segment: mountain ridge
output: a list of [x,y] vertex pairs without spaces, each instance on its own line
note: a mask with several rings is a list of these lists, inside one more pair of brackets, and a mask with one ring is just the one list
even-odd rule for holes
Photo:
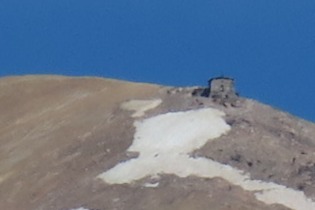
[[6,209],[65,209],[84,208],[90,209],[204,209],[211,206],[215,209],[291,209],[279,204],[267,204],[257,200],[252,192],[247,191],[220,178],[201,178],[197,176],[180,177],[170,174],[162,174],[157,188],[149,177],[129,184],[110,185],[101,181],[98,176],[121,162],[136,159],[138,155],[126,151],[132,143],[135,131],[133,111],[123,110],[122,104],[134,100],[162,100],[161,104],[149,110],[145,110],[139,118],[140,121],[168,113],[183,112],[211,107],[225,113],[224,119],[231,128],[230,132],[194,151],[191,156],[197,158],[204,158],[231,166],[250,174],[251,178],[279,184],[303,193],[314,201],[315,172],[313,170],[315,139],[315,125],[311,123],[257,102],[250,99],[240,98],[241,103],[239,107],[227,107],[214,103],[208,98],[191,96],[194,87],[182,88],[128,82],[108,79],[84,77],[77,78],[57,76],[23,76],[0,78],[0,159],[0,204]]

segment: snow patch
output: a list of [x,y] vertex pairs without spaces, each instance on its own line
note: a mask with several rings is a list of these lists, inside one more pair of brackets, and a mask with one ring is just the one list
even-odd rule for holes
[[242,171],[220,163],[204,158],[194,158],[189,155],[190,153],[206,144],[209,140],[213,140],[228,132],[230,128],[223,119],[224,113],[214,109],[206,108],[184,112],[170,113],[164,114],[140,121],[135,122],[136,131],[133,143],[127,150],[131,152],[139,152],[139,157],[119,164],[99,176],[102,179],[107,183],[114,184],[130,183],[148,176],[157,176],[160,174],[174,174],[180,177],[185,177],[193,175],[200,177],[209,178],[220,177],[228,181],[233,184],[241,186],[245,190],[254,192],[257,199],[267,204],[280,204],[296,210],[302,210],[315,209],[315,204],[311,199],[307,198],[303,192],[298,191],[273,183],[264,182],[259,180],[250,180],[250,176]]
[[99,176],[106,182],[112,184],[117,184],[128,183],[145,177],[162,173],[167,173],[176,174],[181,177],[185,177],[196,173],[195,165],[191,161],[197,161],[189,157],[188,153],[192,152],[205,144],[210,139],[216,138],[227,132],[230,128],[221,117],[225,114],[217,110],[211,109],[202,109],[185,112],[169,113],[161,115],[141,121],[137,121],[133,124],[137,127],[133,143],[128,149],[127,152],[139,152],[139,157],[119,164],[113,168]]
[[122,109],[130,111],[135,111],[135,113],[131,116],[134,117],[134,118],[141,117],[145,114],[146,111],[153,109],[160,105],[162,102],[162,100],[160,99],[156,99],[152,100],[133,100],[123,103],[121,106]]

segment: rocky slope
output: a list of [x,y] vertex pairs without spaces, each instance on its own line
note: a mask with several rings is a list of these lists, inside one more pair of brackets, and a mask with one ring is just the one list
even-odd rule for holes
[[174,88],[96,78],[74,78],[54,76],[26,76],[0,78],[0,207],[5,210],[61,210],[78,209],[101,210],[113,209],[200,210],[206,209],[223,210],[260,210],[315,209],[315,125],[270,107],[249,99],[241,98],[237,107],[225,106],[213,103],[209,98],[191,96],[193,88]]

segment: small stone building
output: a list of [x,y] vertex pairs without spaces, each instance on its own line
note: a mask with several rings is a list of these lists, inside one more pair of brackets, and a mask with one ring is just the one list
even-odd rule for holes
[[217,77],[209,80],[209,97],[213,98],[214,99],[223,99],[236,98],[237,96],[235,89],[234,83],[234,79],[227,77]]
[[194,90],[192,94],[194,96],[200,96],[207,97],[211,98],[214,102],[225,105],[229,104],[233,106],[235,105],[238,99],[238,95],[235,89],[234,83],[234,79],[232,78],[226,77],[220,76],[222,77],[217,77],[213,78],[208,81],[208,87],[205,89],[199,88]]
[[208,81],[208,87],[206,88],[199,88],[195,89],[192,93],[193,96],[199,96],[211,98],[214,102],[224,105],[228,105],[236,106],[236,102],[237,102],[239,98],[238,94],[235,89],[234,80],[233,78],[221,76],[222,77],[217,77],[213,78]]

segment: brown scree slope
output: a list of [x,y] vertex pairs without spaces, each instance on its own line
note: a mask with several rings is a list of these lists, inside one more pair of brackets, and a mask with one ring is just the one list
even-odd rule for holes
[[187,110],[210,106],[226,112],[226,120],[233,128],[228,134],[196,151],[191,155],[206,157],[248,172],[255,179],[270,181],[303,191],[315,201],[315,125],[251,100],[242,99],[239,107],[225,107],[212,103],[208,98],[194,97],[190,95],[191,88],[177,89],[147,84],[142,84],[96,78],[76,78],[56,76],[25,76],[0,78],[0,210],[67,210],[81,207],[98,210],[116,209],[155,210],[201,210],[205,209],[224,210],[232,209],[237,210],[288,210],[282,205],[268,205],[256,200],[253,194],[220,178],[208,179],[195,177],[181,178],[171,175],[163,175],[158,188],[146,188],[143,184],[147,180],[141,180],[129,185],[109,185],[95,177],[109,169],[119,162],[132,158],[135,154],[125,153],[132,142],[135,128],[130,112],[120,109],[121,103],[133,99],[151,99],[160,98],[164,101],[159,107],[148,112],[145,118],[168,112]]

